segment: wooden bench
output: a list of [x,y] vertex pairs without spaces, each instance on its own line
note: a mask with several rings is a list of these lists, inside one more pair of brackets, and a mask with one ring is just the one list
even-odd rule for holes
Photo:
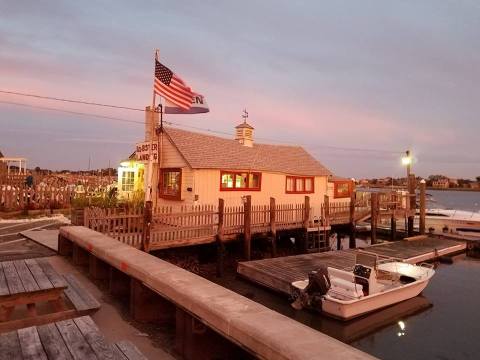
[[22,359],[79,359],[83,360],[96,359],[142,360],[146,359],[134,345],[126,340],[110,345],[89,316],[78,317],[78,318],[65,320],[38,326],[29,327],[6,333],[0,335],[0,358],[9,360]]
[[[0,263],[0,306],[1,310],[0,323],[0,333],[29,326],[45,324],[51,322],[91,314],[99,309],[100,303],[70,274],[63,276],[57,273],[46,258],[11,261]],[[37,314],[37,305],[42,302],[48,302],[52,311],[41,314]],[[27,314],[13,319],[14,309],[18,307],[27,305]]]

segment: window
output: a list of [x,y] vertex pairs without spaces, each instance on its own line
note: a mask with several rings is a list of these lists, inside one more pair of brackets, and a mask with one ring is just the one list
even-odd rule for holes
[[122,179],[121,190],[126,192],[135,190],[134,189],[134,171],[123,171],[122,175]]
[[222,171],[220,178],[220,191],[261,191],[261,173],[253,172],[232,172]]
[[335,181],[334,184],[334,198],[347,198],[351,196],[352,186],[352,182],[350,181]]
[[161,170],[159,186],[159,196],[163,198],[171,199],[176,200],[181,200],[181,169],[176,169],[178,168],[172,169],[166,168]]
[[296,194],[295,193],[301,194],[312,193],[314,192],[314,177],[306,177],[290,176],[286,176],[286,193]]

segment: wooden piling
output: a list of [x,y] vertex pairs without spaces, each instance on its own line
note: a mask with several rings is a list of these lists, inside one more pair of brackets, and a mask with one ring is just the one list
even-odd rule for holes
[[[416,181],[415,176],[414,174],[410,174],[408,179],[408,183],[409,203],[410,204],[409,209],[414,212],[416,208],[416,199],[415,195]],[[409,215],[407,221],[408,237],[410,237],[414,235],[414,215]]]
[[377,243],[376,238],[377,223],[378,205],[378,193],[372,192],[371,195],[371,243],[372,245]]
[[225,246],[223,241],[224,227],[224,212],[225,208],[224,203],[224,199],[219,199],[218,206],[218,227],[216,239],[217,245],[217,277],[223,277],[224,264]]
[[304,206],[305,208],[303,222],[303,227],[304,229],[308,229],[310,220],[310,198],[309,196],[305,196],[304,201]]
[[[350,200],[350,212],[349,217],[350,227],[350,231],[349,248],[356,248],[356,233],[355,214],[356,192],[352,188]],[[338,243],[340,242],[340,239],[338,239]],[[338,249],[338,244],[337,246]]]
[[330,214],[329,197],[328,195],[324,195],[324,212],[325,222],[324,226],[328,226],[330,223]]
[[244,208],[244,257],[248,262],[251,258],[251,207],[252,209],[251,200],[251,195],[246,195],[245,197]]
[[395,241],[396,239],[396,223],[395,210],[391,210],[393,211],[393,213],[390,220],[391,226],[390,239],[391,241]]
[[144,214],[144,222],[142,238],[142,250],[148,253],[150,250],[150,237],[151,233],[152,213],[152,201],[146,201],[145,203]]
[[426,183],[423,179],[420,183],[420,212],[419,231],[421,235],[425,235],[425,229],[426,225],[425,221],[426,213]]
[[271,242],[271,247],[272,257],[276,257],[276,227],[276,203],[275,198],[271,197],[270,200],[270,230],[272,239]]

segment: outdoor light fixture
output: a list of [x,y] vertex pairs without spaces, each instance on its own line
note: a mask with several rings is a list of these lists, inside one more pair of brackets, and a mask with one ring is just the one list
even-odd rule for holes
[[404,156],[403,158],[402,156],[401,162],[402,160],[402,165],[406,166],[411,165],[412,161],[412,158],[409,156]]

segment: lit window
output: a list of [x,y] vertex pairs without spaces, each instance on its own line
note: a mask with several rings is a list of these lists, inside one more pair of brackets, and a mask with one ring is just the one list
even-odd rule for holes
[[121,190],[126,192],[133,191],[134,189],[134,171],[123,171],[122,175],[122,179]]
[[261,191],[261,173],[251,172],[230,172],[222,171],[220,179],[220,190],[225,191],[232,190],[255,191]]
[[248,179],[248,173],[240,173],[235,175],[236,182],[235,183],[235,188],[241,189],[240,188],[244,189],[248,187],[247,185]]
[[159,189],[159,195],[164,198],[170,198],[178,200],[181,198],[181,169],[162,169],[161,171]]
[[286,176],[286,193],[297,193],[301,194],[312,193],[314,192],[314,179],[315,178],[311,177]]
[[232,188],[234,188],[234,180],[233,180],[235,175],[233,174],[226,173],[221,175],[221,187],[225,189]]

